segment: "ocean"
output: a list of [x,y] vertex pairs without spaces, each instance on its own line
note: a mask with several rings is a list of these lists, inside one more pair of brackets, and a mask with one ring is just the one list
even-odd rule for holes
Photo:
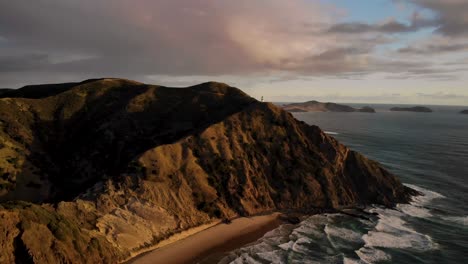
[[[400,178],[403,183],[423,193],[424,196],[415,197],[411,204],[400,204],[394,210],[370,205],[365,211],[374,213],[368,220],[341,214],[327,214],[311,216],[297,225],[283,225],[269,232],[257,241],[227,254],[219,263],[395,263],[468,263],[468,115],[458,114],[462,107],[440,106],[430,106],[434,113],[391,112],[387,110],[395,105],[369,105],[377,110],[377,114],[361,113],[294,113],[296,118],[309,124],[318,126],[347,146],[377,161]],[[351,105],[357,107],[363,105]]]

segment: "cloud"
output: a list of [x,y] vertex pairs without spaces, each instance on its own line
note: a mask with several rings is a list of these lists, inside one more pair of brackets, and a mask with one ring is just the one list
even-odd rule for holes
[[382,23],[374,24],[363,23],[359,22],[341,23],[336,24],[331,26],[328,30],[328,32],[333,33],[346,33],[348,34],[365,33],[371,32],[376,33],[402,33],[415,32],[422,29],[437,26],[434,20],[422,18],[418,13],[414,13],[411,20],[410,24],[406,24],[393,20],[387,21]]
[[[333,39],[311,36],[303,33],[306,25],[315,25],[328,21],[326,13],[321,5],[306,0],[288,1],[277,0],[263,1],[250,1],[246,0],[232,1],[183,0],[179,1],[165,0],[152,1],[148,0],[129,1],[125,0],[83,0],[77,1],[41,0],[30,2],[20,0],[7,2],[3,1],[0,10],[0,35],[7,40],[8,48],[18,53],[44,53],[51,57],[58,57],[57,53],[71,55],[78,54],[93,58],[62,63],[60,70],[118,74],[123,71],[136,74],[147,74],[190,75],[195,74],[216,75],[228,73],[237,73],[242,74],[254,71],[266,71],[280,69],[288,64],[296,63],[305,56],[322,53],[325,46],[333,44]],[[43,65],[42,70],[55,70],[54,65]]]
[[396,0],[400,2],[405,1],[416,5],[420,7],[428,9],[433,11],[436,15],[434,21],[437,25],[437,32],[448,36],[457,37],[468,36],[468,1],[464,0]]
[[20,55],[14,56],[10,55],[6,56],[0,56],[0,73],[9,72],[20,72],[24,71],[33,70],[43,65],[48,64],[48,56],[45,54],[26,54],[24,55]]
[[419,54],[428,54],[452,52],[457,52],[464,51],[468,50],[468,44],[463,44],[459,43],[455,44],[451,44],[449,43],[450,44],[432,45],[428,45],[424,47],[414,47],[410,46],[403,48],[399,49],[398,51],[402,53]]
[[417,93],[416,95],[419,97],[435,99],[459,99],[464,98],[468,99],[468,96],[459,94],[447,93],[442,92],[439,92],[435,93]]
[[[207,76],[266,76],[286,74],[300,78],[308,76],[356,78],[373,73],[405,74],[413,69],[432,70],[435,63],[425,60],[410,61],[405,58],[406,54],[424,53],[409,46],[390,59],[380,56],[379,47],[400,41],[395,33],[412,32],[431,27],[437,27],[440,32],[455,32],[448,16],[453,10],[429,0],[405,0],[424,8],[428,8],[439,14],[436,18],[428,18],[415,11],[407,24],[394,20],[373,24],[359,23],[337,23],[337,14],[341,11],[330,5],[323,5],[320,1],[300,0],[240,0],[236,1],[226,0],[97,0],[65,1],[61,0],[11,1],[0,0],[0,52],[9,55],[0,57],[0,79],[8,84],[18,82],[57,81],[67,77],[77,79],[93,77],[112,76],[143,80],[149,79],[153,76]],[[442,2],[463,2],[456,0],[447,0]],[[464,18],[452,18],[460,22]],[[433,47],[426,46],[427,53]]]
[[[244,0],[234,1],[182,0],[178,1],[166,0],[99,0],[64,1],[58,0],[39,0],[31,2],[20,0],[3,2],[0,11],[0,35],[7,41],[0,48],[24,57],[31,56],[23,54],[41,54],[42,60],[34,63],[21,58],[16,64],[25,63],[21,71],[29,69],[49,75],[53,73],[76,73],[81,76],[87,74],[124,76],[172,75],[176,76],[197,75],[210,76],[289,72],[299,75],[344,75],[372,71],[371,56],[376,47],[390,40],[378,35],[338,36],[334,34],[321,34],[334,20],[332,14],[337,11],[330,6],[325,6],[316,1],[300,0],[291,1],[275,0]],[[386,30],[397,30],[399,24],[395,21],[379,26]]]

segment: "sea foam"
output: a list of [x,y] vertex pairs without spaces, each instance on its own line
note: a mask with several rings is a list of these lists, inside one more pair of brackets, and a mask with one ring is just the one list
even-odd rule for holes
[[[425,218],[433,216],[428,209],[424,208],[425,205],[429,204],[432,200],[437,199],[445,198],[445,196],[439,193],[429,190],[413,185],[409,184],[405,184],[405,185],[418,191],[424,195],[414,197],[410,204],[401,204],[397,205],[397,208],[406,214],[411,216]],[[447,221],[465,226],[468,226],[468,216],[438,216]]]
[[339,249],[351,249],[355,248],[355,246],[365,242],[361,238],[362,234],[356,232],[351,229],[339,227],[329,224],[327,224],[324,229],[326,235],[328,240],[334,248]]
[[397,207],[397,209],[408,215],[415,217],[422,218],[427,218],[433,216],[428,209],[418,206],[410,204],[398,204]]
[[362,237],[365,242],[365,247],[403,248],[410,248],[422,251],[434,249],[436,246],[430,237],[419,233],[409,227],[403,219],[403,213],[394,210],[377,208],[370,211],[379,213],[379,219],[377,224],[374,229],[370,231]]
[[418,191],[424,195],[414,196],[411,204],[421,206],[427,205],[430,202],[435,199],[441,198],[445,198],[445,196],[439,193],[411,184],[405,184],[406,186]]
[[363,247],[356,251],[356,253],[359,257],[361,261],[357,262],[358,263],[363,263],[361,262],[368,263],[374,263],[383,261],[387,261],[391,260],[391,256],[381,250],[373,248]]
[[368,231],[362,238],[365,242],[364,246],[355,252],[364,263],[372,263],[389,260],[390,256],[383,251],[376,248],[394,248],[401,249],[406,248],[423,252],[423,251],[434,250],[438,248],[438,244],[434,242],[430,236],[418,232],[408,225],[404,218],[410,217],[427,218],[433,216],[429,210],[423,206],[435,199],[444,198],[444,195],[413,185],[406,185],[420,192],[424,195],[414,197],[410,204],[397,204],[396,210],[376,207],[366,209],[371,213],[375,213],[379,216],[377,223],[373,229]]
[[[441,194],[413,185],[408,186],[424,194],[424,196],[415,197],[410,204],[399,204],[394,210],[376,206],[368,207],[365,211],[373,214],[369,220],[359,219],[340,214],[321,214],[311,216],[297,225],[283,225],[267,233],[255,243],[229,253],[220,263],[330,263],[363,264],[376,263],[384,261],[391,261],[391,255],[385,249],[407,249],[422,252],[438,249],[438,244],[434,242],[430,236],[418,232],[407,222],[409,218],[414,217],[423,218],[434,217],[426,206],[431,200],[445,197]],[[447,219],[466,225],[467,217],[451,217]]]
[[427,218],[433,216],[429,209],[425,208],[424,206],[430,203],[432,200],[437,199],[446,198],[442,194],[432,191],[423,188],[418,186],[409,184],[405,184],[406,186],[411,188],[423,194],[418,196],[413,197],[412,201],[408,204],[398,204],[396,208],[405,214],[411,216],[421,218]]
[[468,216],[447,216],[445,217],[441,217],[442,219],[465,226],[467,226],[468,224]]

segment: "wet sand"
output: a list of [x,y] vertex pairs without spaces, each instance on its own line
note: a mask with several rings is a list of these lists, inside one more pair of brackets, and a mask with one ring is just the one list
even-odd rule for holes
[[158,264],[201,263],[207,264],[210,263],[216,263],[225,253],[255,241],[260,238],[267,232],[277,227],[284,222],[280,220],[281,213],[273,213],[273,214],[250,217],[245,217],[234,219],[231,223],[227,224],[222,223],[209,228],[149,252],[140,255],[128,261],[128,263],[141,264]]

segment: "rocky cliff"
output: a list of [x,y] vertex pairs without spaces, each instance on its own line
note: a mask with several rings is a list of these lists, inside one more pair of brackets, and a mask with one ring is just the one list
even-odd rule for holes
[[0,263],[94,263],[99,262],[116,263],[143,249],[184,230],[232,217],[274,211],[293,211],[305,212],[320,208],[335,208],[373,204],[391,206],[401,202],[408,202],[414,191],[402,185],[396,177],[374,162],[342,145],[315,126],[310,126],[293,118],[291,114],[271,104],[258,102],[237,89],[220,83],[206,83],[186,88],[170,88],[117,79],[100,79],[73,84],[46,86],[46,90],[27,89],[15,98],[7,97],[0,99],[0,200],[0,217],[2,224],[0,228]]

